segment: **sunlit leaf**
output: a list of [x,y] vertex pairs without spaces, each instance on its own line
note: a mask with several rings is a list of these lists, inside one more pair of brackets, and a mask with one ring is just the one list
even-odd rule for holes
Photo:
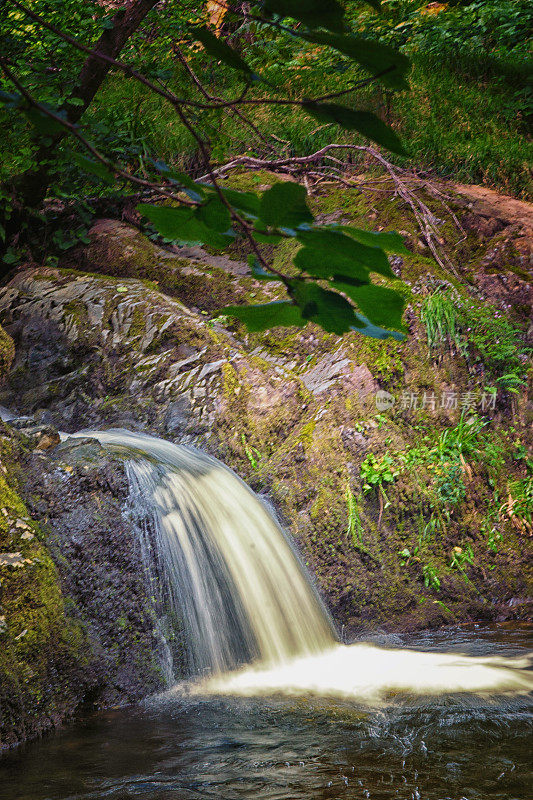
[[376,247],[388,252],[404,255],[410,255],[410,251],[406,247],[402,237],[398,233],[393,231],[387,232],[376,232],[368,231],[350,226],[338,226],[337,229],[347,234],[359,242],[371,247]]
[[[244,192],[232,189],[218,187],[231,206],[238,211],[243,212],[247,215],[255,218],[259,215],[260,199],[257,195],[252,192]],[[208,184],[198,184],[207,191],[216,192],[215,188]]]
[[217,249],[225,249],[233,240],[233,235],[220,233],[208,227],[200,220],[195,217],[194,210],[190,208],[161,206],[146,204],[139,204],[136,209],[144,216],[148,218],[163,237],[170,240],[177,240],[192,243],[200,242]]
[[406,330],[402,318],[405,305],[405,300],[403,296],[394,290],[385,287],[369,284],[362,286],[354,286],[341,280],[334,280],[331,285],[352,299],[373,324],[385,326],[399,330]]
[[301,280],[291,280],[289,286],[290,294],[300,308],[302,317],[318,324],[325,330],[339,335],[348,331],[353,327],[357,327],[358,323],[353,306],[340,294],[324,289],[314,282]]
[[218,232],[224,233],[231,227],[231,219],[229,210],[221,201],[218,197],[212,197],[202,205],[198,207],[195,213],[195,217],[208,227]]
[[296,238],[307,247],[297,253],[294,259],[296,266],[309,272],[309,265],[315,270],[311,273],[320,277],[331,277],[337,274],[343,274],[368,283],[368,271],[373,271],[388,277],[396,277],[391,269],[385,252],[376,247],[369,247],[336,230],[326,229],[314,229],[306,231],[299,231]]

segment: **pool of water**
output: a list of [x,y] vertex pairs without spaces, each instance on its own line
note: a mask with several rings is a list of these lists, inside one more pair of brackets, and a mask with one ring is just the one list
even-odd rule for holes
[[[144,798],[150,800],[213,798],[220,800],[294,800],[301,798],[373,798],[381,800],[526,800],[532,797],[533,777],[531,754],[532,700],[524,695],[492,697],[461,694],[429,698],[401,695],[375,706],[314,696],[286,697],[258,697],[192,696],[170,693],[136,707],[88,715],[35,743],[5,754],[0,761],[0,797],[4,800],[78,800]],[[379,644],[478,655],[518,656],[531,649],[531,626],[481,626],[477,625],[406,637],[384,638]]]

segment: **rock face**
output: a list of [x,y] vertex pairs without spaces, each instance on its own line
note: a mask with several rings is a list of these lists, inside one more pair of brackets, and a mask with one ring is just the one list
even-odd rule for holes
[[[297,544],[337,622],[347,636],[374,629],[416,628],[465,620],[523,618],[527,613],[531,516],[528,510],[528,434],[533,408],[526,389],[499,394],[487,420],[481,421],[481,396],[490,380],[485,363],[467,361],[458,346],[429,350],[420,312],[421,296],[449,284],[432,262],[417,253],[397,260],[395,269],[407,283],[409,336],[407,342],[376,342],[351,333],[339,339],[314,326],[253,334],[223,318],[209,319],[205,315],[231,299],[237,302],[275,298],[277,288],[242,275],[241,262],[231,269],[201,253],[166,254],[122,223],[95,225],[90,246],[78,255],[83,270],[33,268],[20,271],[0,293],[0,323],[17,344],[9,380],[0,390],[0,403],[30,418],[18,430],[32,454],[21,457],[26,477],[19,485],[29,512],[42,528],[40,545],[55,573],[55,603],[63,629],[75,631],[76,643],[69,667],[61,663],[61,676],[70,675],[70,691],[47,677],[55,696],[68,698],[57,713],[47,712],[52,724],[92,693],[101,704],[130,701],[162,684],[156,660],[160,643],[130,526],[123,516],[126,494],[122,469],[89,438],[70,448],[54,447],[53,427],[69,432],[86,428],[122,427],[149,432],[180,443],[193,444],[217,456],[274,503]],[[33,540],[6,536],[0,569],[18,577],[26,573]],[[11,649],[27,625],[15,623],[1,606],[0,633],[8,625]],[[517,313],[523,314],[524,281],[515,275],[505,308],[518,296]],[[47,726],[39,712],[30,735]],[[60,667],[44,665],[39,674],[48,675]],[[12,740],[28,735],[18,726]],[[512,442],[507,432],[511,415],[514,429]],[[378,390],[384,406],[375,404]]]
[[135,525],[124,514],[128,493],[122,462],[107,455],[95,440],[77,440],[59,446],[48,456],[41,449],[27,450],[35,442],[20,429],[5,427],[2,438],[2,512],[0,528],[0,749],[37,735],[71,715],[82,701],[92,700],[98,707],[130,703],[166,685],[158,656],[161,646],[150,589],[146,582]]

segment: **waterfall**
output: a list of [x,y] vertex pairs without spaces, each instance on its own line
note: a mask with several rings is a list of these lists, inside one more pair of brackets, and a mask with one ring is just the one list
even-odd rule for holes
[[186,634],[190,681],[173,685],[172,693],[243,695],[275,694],[335,696],[373,703],[400,692],[413,694],[530,692],[533,687],[532,658],[478,657],[451,653],[382,648],[363,643],[344,645],[337,641],[332,622],[304,568],[275,518],[257,496],[228,468],[203,452],[142,434],[119,430],[80,432],[74,436],[91,436],[125,459],[131,499],[151,533],[141,531],[141,546],[145,559],[153,549],[152,561],[159,563],[173,617],[178,617]]
[[186,633],[189,666],[191,674],[222,673],[254,660],[271,667],[299,656],[316,654],[332,646],[335,641],[333,624],[296,554],[279,525],[265,505],[232,471],[215,459],[199,451],[149,436],[120,430],[92,431],[76,434],[97,438],[103,446],[120,451],[126,456],[126,470],[133,501],[142,505],[149,518],[173,613],[181,619]]

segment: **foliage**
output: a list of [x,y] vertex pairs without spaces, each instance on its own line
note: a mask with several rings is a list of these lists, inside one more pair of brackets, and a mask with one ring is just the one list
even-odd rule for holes
[[[372,112],[336,102],[324,102],[330,97],[281,98],[230,43],[202,23],[188,3],[181,11],[164,10],[156,46],[151,47],[139,31],[129,35],[133,65],[115,60],[120,51],[108,50],[107,29],[119,38],[129,12],[91,17],[86,8],[71,9],[79,28],[93,40],[100,33],[95,52],[80,44],[57,8],[51,16],[43,16],[47,6],[38,2],[30,6],[8,1],[2,22],[13,30],[5,39],[7,57],[0,60],[6,89],[0,96],[6,113],[18,125],[29,122],[35,150],[29,159],[30,174],[14,180],[26,188],[17,194],[17,201],[31,204],[30,179],[48,182],[63,158],[111,188],[115,179],[162,191],[172,201],[171,205],[138,204],[138,211],[167,242],[200,243],[214,249],[227,249],[240,230],[251,246],[250,268],[254,277],[283,283],[288,299],[260,306],[228,306],[220,312],[238,318],[254,331],[278,325],[305,325],[309,320],[338,335],[353,329],[374,338],[402,338],[404,298],[398,291],[371,283],[370,272],[395,279],[385,252],[404,247],[400,239],[389,234],[370,236],[357,228],[318,225],[307,204],[306,189],[294,183],[276,184],[262,195],[221,188],[212,172],[208,142],[197,129],[216,125],[220,108],[236,109],[248,93],[256,96],[247,102],[294,107],[312,118],[358,133],[395,152],[406,154],[396,133]],[[133,143],[120,143],[119,153],[99,150],[109,144],[106,131],[96,120],[82,131],[77,122],[95,96],[85,67],[75,76],[83,52],[102,70],[102,51],[115,68],[169,103],[196,144],[207,179],[196,181]],[[409,60],[389,46],[360,39],[347,28],[342,6],[332,0],[327,4],[264,0],[252,15],[257,32],[283,29],[299,40],[337,52],[391,88],[405,88]],[[220,64],[236,77],[240,98],[227,101],[209,94],[184,59],[193,87],[180,86],[181,97],[162,83],[164,70],[150,66],[150,56],[160,55],[168,34],[165,24],[176,20],[177,13],[185,41],[201,51],[204,62]],[[302,246],[295,258],[296,275],[281,273],[268,264],[259,245],[278,242],[284,238],[293,238]],[[45,83],[44,76],[50,68],[49,50],[57,42],[62,81]],[[71,136],[87,153],[65,149],[64,137]],[[224,19],[242,22],[249,12],[228,11]],[[136,149],[137,172],[130,171],[124,162]],[[7,193],[4,208],[7,227],[13,226]],[[27,65],[34,53],[37,57],[37,80]],[[141,55],[144,74],[135,71]],[[290,17],[289,26],[280,24],[280,17]],[[67,240],[59,239],[58,248],[67,247]]]
[[438,591],[440,588],[441,582],[436,571],[434,566],[430,564],[425,564],[422,569],[424,580],[424,584],[426,588],[430,588],[434,589]]
[[351,538],[356,545],[360,545],[363,540],[363,528],[361,523],[361,519],[356,499],[349,485],[346,490],[345,497],[347,505],[348,524],[347,528],[346,535]]
[[366,494],[376,487],[383,488],[384,484],[391,483],[398,477],[399,471],[391,455],[387,453],[378,459],[373,453],[369,453],[361,464],[361,469],[360,473],[363,484],[363,490]]
[[452,550],[451,554],[450,567],[458,569],[463,575],[465,581],[469,581],[466,571],[466,565],[474,565],[474,553],[471,545],[468,543],[464,549],[456,545]]
[[524,342],[522,333],[501,310],[493,306],[481,305],[471,301],[463,301],[453,289],[446,289],[429,295],[422,303],[421,318],[425,325],[429,347],[435,349],[439,346],[454,346],[456,350],[465,356],[472,370],[480,367],[497,386],[509,392],[516,393],[519,387],[525,385],[526,362],[531,350]]
[[428,347],[432,349],[442,344],[455,345],[458,349],[460,345],[458,326],[458,315],[453,290],[447,289],[443,291],[436,291],[424,299],[421,309],[421,319],[426,328]]
[[519,532],[529,536],[533,535],[533,463],[527,460],[527,473],[525,477],[517,479],[512,479],[508,481],[508,497],[506,503],[503,504],[500,510],[500,515],[504,515],[508,517]]
[[253,469],[258,469],[259,465],[262,455],[258,449],[248,444],[244,433],[241,433],[241,439],[244,451]]

